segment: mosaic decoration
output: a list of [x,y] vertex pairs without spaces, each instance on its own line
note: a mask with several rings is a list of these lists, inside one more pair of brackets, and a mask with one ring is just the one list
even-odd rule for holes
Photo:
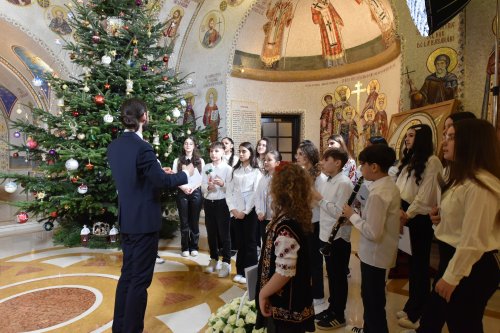
[[7,116],[7,118],[10,118],[11,113],[15,104],[17,101],[17,96],[12,93],[12,92],[2,85],[0,85],[0,101]]
[[[12,46],[13,51],[20,59],[23,63],[29,70],[35,78],[37,77],[43,79],[46,73],[52,73],[53,71],[51,67],[47,64],[39,57],[33,53],[23,47],[19,46]],[[49,99],[50,93],[50,88],[44,79],[40,88],[47,100]]]

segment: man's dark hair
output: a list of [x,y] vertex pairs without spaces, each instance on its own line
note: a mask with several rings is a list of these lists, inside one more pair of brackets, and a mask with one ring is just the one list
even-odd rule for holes
[[218,148],[223,150],[224,152],[224,146],[221,142],[217,141],[211,143],[209,148],[210,150]]
[[146,104],[141,100],[137,98],[132,98],[123,102],[120,108],[121,116],[121,121],[124,127],[136,131],[139,129],[140,119],[144,114],[147,110]]
[[348,154],[344,149],[340,148],[328,148],[323,154],[322,159],[325,160],[330,157],[336,160],[340,160],[341,162],[341,168],[343,168],[347,162],[349,157],[348,158]]
[[359,155],[359,161],[362,163],[367,163],[371,164],[375,163],[379,165],[382,172],[387,173],[389,169],[394,163],[396,159],[396,155],[394,150],[390,147],[386,145],[380,144],[376,144],[365,148]]
[[369,138],[369,142],[373,145],[379,144],[388,145],[388,144],[385,138],[381,136],[373,136]]

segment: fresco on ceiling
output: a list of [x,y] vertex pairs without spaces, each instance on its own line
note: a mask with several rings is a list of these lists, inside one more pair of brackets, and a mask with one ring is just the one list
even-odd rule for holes
[[[269,0],[262,16],[258,13],[252,12],[251,17],[247,20],[248,28],[254,30],[241,37],[241,44],[237,46],[233,64],[241,67],[272,70],[308,70],[335,67],[369,58],[386,50],[395,42],[395,24],[391,6],[387,0],[346,0],[342,2],[331,0],[314,0],[308,3],[289,0]],[[255,30],[254,25],[260,26],[258,22],[262,22],[262,29]],[[260,51],[255,50],[255,45],[263,45]],[[361,30],[358,22],[367,22],[363,26]],[[255,39],[260,39],[260,43]]]
[[224,33],[225,25],[225,20],[220,11],[213,10],[207,13],[203,19],[200,28],[200,42],[204,48],[213,48],[218,45],[223,37]]
[[413,81],[409,76],[410,72],[405,73],[407,76],[407,81],[410,88],[410,93],[411,109],[412,109],[457,98],[458,88],[458,77],[452,72],[456,67],[458,62],[457,53],[454,49],[447,47],[443,47],[437,49],[430,54],[427,60],[427,69],[431,74],[426,77],[420,89],[416,87]]
[[[320,151],[321,153],[328,148],[328,138],[332,135],[337,134],[341,135],[345,142],[351,156],[357,156],[361,150],[365,148],[371,136],[380,136],[388,140],[388,118],[386,110],[387,104],[387,98],[386,94],[380,91],[380,83],[376,78],[368,82],[366,88],[361,88],[365,85],[359,81],[352,89],[346,85],[337,86],[334,92],[328,92],[324,94],[321,100],[323,107],[320,118]],[[367,96],[363,105],[362,100],[365,92]],[[351,97],[355,98],[352,103],[350,101]]]
[[11,113],[14,106],[17,101],[17,97],[12,92],[2,85],[0,85],[0,102],[2,105],[2,107],[7,116],[7,118],[10,118]]
[[227,4],[230,6],[235,7],[240,5],[244,0],[227,0]]
[[24,6],[31,5],[31,0],[7,0],[7,2],[8,2],[15,5],[20,6]]
[[218,93],[216,89],[212,87],[207,90],[205,98],[207,103],[205,109],[203,117],[203,123],[206,127],[210,129],[211,132],[210,137],[211,142],[217,141],[218,135],[218,128],[220,121],[220,115],[219,110],[217,104]]
[[[18,56],[23,63],[28,69],[30,71],[34,78],[39,78],[43,79],[46,73],[52,73],[53,71],[48,64],[47,64],[39,57],[30,51],[23,47],[14,45],[12,48],[13,52]],[[42,80],[42,85],[39,87],[47,100],[49,99],[50,92],[50,88],[46,80]]]
[[64,8],[60,6],[54,6],[51,8],[46,10],[46,14],[45,15],[48,21],[50,22],[49,25],[50,30],[57,34],[62,36],[71,34],[73,30],[72,29],[68,22],[68,11]]

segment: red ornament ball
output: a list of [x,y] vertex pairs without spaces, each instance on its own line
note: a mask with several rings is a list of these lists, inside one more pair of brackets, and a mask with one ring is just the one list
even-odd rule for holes
[[104,89],[106,90],[110,89],[110,85],[111,84],[107,83],[105,84],[104,85]]
[[168,81],[169,77],[168,79],[168,76],[163,76],[162,80],[163,78],[163,81]]
[[95,35],[93,36],[92,37],[92,42],[95,44],[99,43],[101,39],[99,35]]
[[169,134],[167,133],[168,134],[164,134],[163,137],[164,140],[168,140],[169,138]]
[[15,152],[13,154],[13,158],[18,158],[19,157],[19,153]]
[[103,95],[97,95],[94,97],[94,101],[97,106],[101,106],[104,105],[105,101],[105,99]]
[[136,0],[135,2],[137,6],[141,6],[142,4],[142,0]]
[[38,145],[38,143],[34,140],[27,140],[26,144],[29,149],[35,149]]
[[168,63],[169,59],[169,56],[167,55],[166,54],[163,58],[163,62]]
[[53,211],[50,213],[50,217],[55,218],[59,215],[58,214],[57,211]]
[[118,128],[117,127],[113,127],[112,129],[112,133],[115,134],[118,132]]
[[73,111],[72,114],[74,117],[78,117],[79,116],[79,112],[77,111]]
[[79,177],[78,176],[74,176],[70,178],[70,179],[72,183],[77,183],[79,179]]
[[29,217],[27,213],[25,212],[20,212],[17,216],[18,223],[25,223],[27,222]]

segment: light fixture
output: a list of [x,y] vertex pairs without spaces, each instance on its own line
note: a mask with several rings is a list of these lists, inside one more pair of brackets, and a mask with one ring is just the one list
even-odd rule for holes
[[451,20],[471,1],[469,0],[457,0],[453,1],[431,0],[407,0],[407,4],[412,18],[418,30],[422,36],[426,37],[432,34]]
[[32,82],[35,87],[39,87],[42,86],[43,82],[43,80],[37,76],[32,80]]

